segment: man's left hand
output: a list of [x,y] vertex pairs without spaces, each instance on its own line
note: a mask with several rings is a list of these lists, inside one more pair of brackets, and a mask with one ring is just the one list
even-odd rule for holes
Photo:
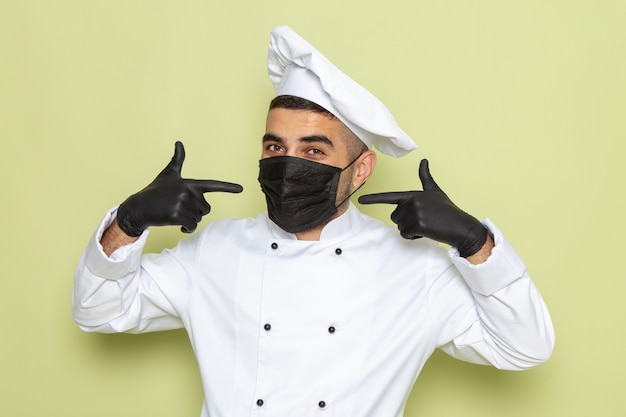
[[426,237],[456,247],[461,256],[466,258],[475,254],[481,249],[487,240],[488,230],[475,218],[457,207],[442,190],[433,179],[429,171],[428,161],[424,159],[420,162],[419,175],[424,191],[389,192],[365,195],[357,200],[362,204],[398,204],[396,208],[391,215],[391,220],[398,225],[401,236],[407,239]]

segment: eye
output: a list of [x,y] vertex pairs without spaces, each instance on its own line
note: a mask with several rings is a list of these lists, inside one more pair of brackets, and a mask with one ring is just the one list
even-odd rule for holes
[[284,148],[280,145],[275,143],[271,143],[266,146],[266,150],[272,153],[280,153],[284,151]]
[[318,157],[321,156],[325,155],[324,151],[318,148],[309,148],[306,153],[309,155]]

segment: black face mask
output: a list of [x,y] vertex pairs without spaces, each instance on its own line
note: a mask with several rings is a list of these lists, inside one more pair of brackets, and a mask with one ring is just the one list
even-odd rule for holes
[[341,173],[355,162],[358,157],[343,169],[297,157],[285,156],[277,156],[260,160],[260,168],[258,180],[265,195],[270,219],[286,232],[297,233],[319,226],[337,212],[337,208],[346,201],[348,197],[336,206],[336,197]]

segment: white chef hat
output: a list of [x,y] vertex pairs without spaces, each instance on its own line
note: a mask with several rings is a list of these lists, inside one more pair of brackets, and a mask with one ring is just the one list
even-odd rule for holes
[[336,67],[310,44],[287,26],[274,27],[271,33],[268,55],[268,66],[269,76],[278,95],[290,95],[303,98],[320,105],[338,118],[370,148],[374,146],[384,154],[399,157],[417,148],[416,144],[397,124],[391,113],[382,102]]

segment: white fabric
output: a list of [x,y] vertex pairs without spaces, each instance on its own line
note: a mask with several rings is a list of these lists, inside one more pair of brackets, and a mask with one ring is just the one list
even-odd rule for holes
[[287,26],[280,26],[272,29],[268,51],[268,66],[269,76],[278,95],[291,95],[307,99],[323,107],[337,117],[370,148],[374,146],[383,153],[397,157],[404,155],[417,147],[410,137],[399,127],[391,113],[382,102],[340,70],[311,45]]
[[457,358],[504,369],[525,369],[538,364],[550,357],[554,339],[550,317],[520,258],[490,221],[485,222],[495,236],[496,248],[487,262],[475,267],[427,239],[403,240],[395,229],[362,214],[352,204],[347,212],[324,228],[320,242],[301,241],[274,225],[264,213],[256,219],[218,220],[161,254],[141,255],[145,235],[137,242],[121,249],[107,259],[98,243],[103,231],[113,219],[115,211],[108,213],[83,254],[76,272],[73,303],[74,318],[83,330],[103,332],[145,332],[185,327],[197,356],[205,395],[202,417],[276,416],[401,417],[408,394],[426,360],[438,347]]

